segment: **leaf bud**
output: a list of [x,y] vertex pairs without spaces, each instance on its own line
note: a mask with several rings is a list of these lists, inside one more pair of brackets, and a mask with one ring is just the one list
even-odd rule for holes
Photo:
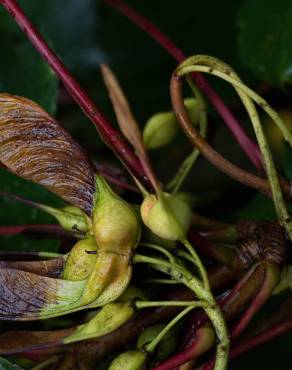
[[191,222],[191,210],[187,203],[186,203],[174,195],[163,193],[163,196],[158,198],[154,195],[148,195],[144,200],[141,206],[141,217],[146,226],[155,234],[161,238],[168,240],[181,240],[185,239],[187,231]]
[[109,370],[144,370],[146,367],[147,354],[141,350],[137,349],[135,350],[129,350],[119,355],[114,359],[109,368]]
[[[144,144],[147,149],[154,149],[162,147],[167,145],[172,142],[177,134],[178,130],[178,126],[175,115],[171,110],[167,112],[162,112],[155,114],[147,121],[143,131],[143,140]],[[184,103],[188,112],[191,121],[195,126],[198,122],[202,108],[201,103],[197,99],[193,98],[185,98]]]

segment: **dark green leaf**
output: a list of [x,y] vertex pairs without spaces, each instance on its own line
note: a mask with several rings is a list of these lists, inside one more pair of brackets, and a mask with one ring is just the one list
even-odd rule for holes
[[[59,198],[44,188],[38,185],[22,179],[19,177],[3,169],[0,169],[0,190],[7,191],[17,194],[29,199],[54,206],[63,206],[64,204]],[[56,221],[49,215],[37,209],[29,207],[12,200],[0,198],[0,226],[11,225],[52,223]],[[59,243],[57,240],[31,240],[19,235],[12,236],[5,236],[0,237],[1,250],[39,250],[41,244],[41,250],[54,252],[57,251],[57,247]]]
[[0,358],[0,370],[21,370],[23,369],[18,366],[19,365],[13,364],[7,360],[3,358]]
[[[34,49],[7,12],[1,6],[0,11],[0,92],[7,92],[25,96],[38,102],[41,106],[52,114],[54,114],[56,109],[57,89],[57,79],[51,70]],[[32,2],[29,2],[28,13],[34,18]]]
[[[257,193],[237,214],[238,217],[243,219],[264,220],[273,220],[277,219],[276,213],[274,208],[273,201],[261,193]],[[288,203],[288,209],[291,213],[292,209],[292,205]]]
[[240,56],[243,64],[251,69],[258,78],[280,84],[292,81],[292,30],[291,26],[292,12],[292,2],[289,0],[281,0],[277,1],[271,0],[246,0],[241,8],[238,17],[238,25],[239,31],[238,40]]

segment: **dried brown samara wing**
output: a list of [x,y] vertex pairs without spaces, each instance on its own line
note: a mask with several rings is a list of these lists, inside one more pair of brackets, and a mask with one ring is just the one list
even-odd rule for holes
[[65,130],[37,104],[25,98],[6,94],[0,94],[0,160],[9,170],[26,179],[42,185],[62,198],[67,202],[78,207],[90,215],[92,208],[92,201],[95,190],[94,181],[94,172],[86,156],[81,148]]
[[72,281],[57,279],[39,275],[29,272],[7,268],[0,268],[0,320],[33,320],[51,317],[55,317],[69,312],[74,308],[78,307],[78,301],[82,295],[85,284],[85,281]]

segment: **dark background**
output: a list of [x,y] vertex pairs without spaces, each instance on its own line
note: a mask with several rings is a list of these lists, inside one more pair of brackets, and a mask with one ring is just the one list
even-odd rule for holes
[[[104,61],[110,65],[118,77],[128,97],[141,128],[150,116],[156,112],[170,110],[169,81],[176,64],[168,54],[146,34],[114,10],[96,0],[27,0],[19,2],[47,40],[109,118],[115,122],[108,96],[100,75],[99,64]],[[151,20],[177,44],[187,55],[198,54],[211,54],[232,65],[246,83],[262,94],[275,106],[291,118],[292,42],[292,0],[241,0],[203,1],[185,0],[177,1],[155,0],[149,1],[128,0],[130,4]],[[88,152],[93,159],[116,162],[110,152],[100,140],[94,128],[71,99],[47,65],[43,62],[5,11],[0,8],[0,91],[26,96],[36,101],[58,119]],[[271,202],[228,179],[205,161],[200,159],[184,187],[190,191],[200,196],[204,192],[215,194],[213,202],[203,208],[201,212],[227,220],[239,218],[271,219],[275,217]],[[230,366],[235,369],[275,369],[292,369],[292,358],[289,352],[292,336],[276,341],[257,350]],[[248,169],[252,168],[242,153],[222,121],[210,106],[209,115],[209,140],[225,157]],[[178,165],[191,148],[180,134],[175,142],[165,149],[151,153],[156,169],[163,181],[170,179]],[[32,199],[53,205],[61,205],[60,200],[43,189],[0,170],[0,189],[8,190]],[[51,217],[11,201],[0,200],[0,225],[51,222]],[[263,116],[280,172],[287,177],[291,176],[291,152],[276,135]],[[209,77],[211,83],[234,111],[246,129],[252,134],[251,127],[232,89],[224,83]],[[18,237],[0,238],[1,249],[40,249],[40,242]],[[57,241],[42,242],[41,249],[53,251],[57,249]]]

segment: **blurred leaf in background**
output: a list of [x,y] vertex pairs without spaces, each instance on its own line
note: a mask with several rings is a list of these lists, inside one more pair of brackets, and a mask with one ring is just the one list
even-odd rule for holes
[[[108,62],[118,76],[141,126],[154,113],[170,109],[169,80],[176,63],[156,42],[121,15],[98,0],[18,0],[26,12],[65,63],[110,119],[114,122],[114,116],[110,102],[99,73],[99,62]],[[211,54],[231,64],[252,87],[257,87],[255,81],[275,85],[275,95],[279,86],[292,81],[292,0],[223,0],[219,2],[208,0],[201,2],[186,0],[179,2],[127,0],[127,2],[151,20],[177,44],[187,54]],[[113,159],[111,154],[99,140],[95,130],[77,106],[63,90],[59,91],[57,78],[33,48],[11,18],[0,7],[0,91],[23,95],[36,101],[52,114],[57,114],[58,120],[71,132],[93,157]],[[229,206],[234,212],[235,218],[264,219],[275,219],[273,203],[264,196],[247,190],[216,170],[204,160],[200,159],[189,179],[188,190],[217,190],[224,199],[224,207],[213,204],[207,211],[223,219],[229,215]],[[275,356],[274,342],[231,364],[231,368],[272,369],[277,367],[276,357],[283,359],[281,369],[291,369],[290,353],[291,335],[276,342],[278,356]],[[33,200],[56,206],[62,206],[62,201],[41,187],[20,179],[2,169],[0,173],[0,190],[10,191]],[[0,199],[0,225],[4,225],[55,222],[50,216],[15,201]],[[213,111],[208,140],[227,158],[245,168],[250,166],[220,119]],[[170,146],[166,152],[157,151],[153,156],[155,164],[166,179],[191,148],[181,136],[175,146]],[[58,241],[31,240],[18,236],[0,239],[1,249],[40,250],[57,251]],[[247,130],[252,126],[244,118],[232,88],[216,79],[208,77],[219,93],[234,110]],[[282,159],[279,164],[284,175],[292,179],[292,151],[285,144]],[[0,359],[0,369],[20,369],[11,367]]]
[[18,365],[14,364],[13,364],[7,360],[3,358],[0,358],[0,370],[22,370]]
[[[62,206],[64,203],[59,198],[42,187],[22,179],[17,176],[10,173],[4,169],[0,169],[0,190],[10,192],[34,201],[47,204],[54,206]],[[57,223],[52,217],[41,211],[7,198],[0,198],[0,226],[9,225],[35,224],[46,223]],[[54,240],[32,240],[18,235],[12,236],[5,236],[0,237],[1,250],[31,250],[56,251],[59,242]]]
[[292,82],[292,29],[291,25],[292,13],[292,4],[291,0],[246,0],[243,4],[239,12],[238,19],[238,41],[240,58],[242,63],[250,69],[258,79],[281,85],[287,82]]

